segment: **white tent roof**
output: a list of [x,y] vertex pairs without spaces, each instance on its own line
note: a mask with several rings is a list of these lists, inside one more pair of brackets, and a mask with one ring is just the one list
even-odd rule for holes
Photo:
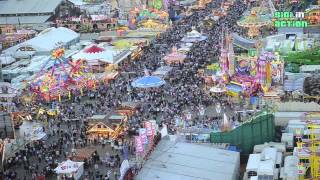
[[31,47],[35,49],[37,51],[50,51],[54,50],[57,46],[59,44],[65,44],[78,38],[79,38],[79,34],[67,28],[61,27],[57,28],[49,28],[40,33],[35,37],[22,43],[12,47],[4,51],[6,53],[14,53],[18,48],[26,46]]
[[260,154],[250,154],[249,157],[246,168],[247,173],[249,171],[257,171],[260,160]]
[[76,6],[79,6],[85,5],[89,4],[87,3],[82,0],[68,0]]
[[284,175],[285,177],[290,179],[291,178],[293,179],[297,178],[298,174],[297,173],[298,169],[297,166],[299,161],[297,156],[287,156],[286,158],[285,156],[284,165]]
[[44,23],[52,16],[48,15],[41,16],[37,16],[33,15],[35,16],[16,16],[4,17],[0,17],[0,24],[37,24]]
[[0,56],[0,58],[1,64],[4,65],[10,64],[16,61],[15,60],[12,56],[7,56],[3,54]]
[[234,178],[239,168],[239,153],[237,152],[218,149],[208,146],[188,143],[171,141],[164,137],[160,142],[155,150],[151,155],[148,161],[144,165],[142,169],[136,177],[137,180],[151,179],[166,180],[177,180],[182,179],[186,180],[207,179],[217,179],[230,180]]
[[310,72],[318,70],[320,70],[320,65],[304,65],[300,66],[300,71],[303,72]]
[[58,174],[67,174],[75,172],[85,163],[83,162],[76,162],[69,160],[62,162],[58,167],[53,170]]
[[35,13],[33,14],[40,13],[48,13],[52,12],[53,13],[58,5],[63,1],[61,0],[13,0],[7,0],[3,1],[0,1],[0,14],[18,14]]
[[[113,58],[113,53],[112,51],[101,48],[94,44],[90,45],[78,53],[72,56],[72,59],[76,60],[80,59],[84,59],[85,60],[90,64],[95,64],[99,61],[101,61],[107,63],[114,63]],[[92,48],[100,48],[101,50],[102,51],[88,52],[86,51]]]
[[201,33],[197,32],[199,31],[193,30],[192,31],[187,33],[187,36],[198,37],[202,36]]

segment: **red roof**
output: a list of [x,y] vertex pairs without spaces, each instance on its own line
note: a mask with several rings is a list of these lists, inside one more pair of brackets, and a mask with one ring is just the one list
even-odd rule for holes
[[85,49],[84,52],[87,53],[99,53],[104,51],[106,50],[95,45],[93,45],[90,47]]

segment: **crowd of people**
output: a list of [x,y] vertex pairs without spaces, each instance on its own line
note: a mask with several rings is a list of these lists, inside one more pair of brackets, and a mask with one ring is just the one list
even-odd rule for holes
[[[160,125],[163,123],[168,125],[169,129],[174,133],[176,125],[174,119],[178,116],[182,116],[187,109],[195,110],[201,106],[206,107],[219,101],[226,108],[230,108],[230,102],[223,98],[216,98],[211,96],[203,90],[204,80],[197,73],[198,69],[206,67],[211,61],[213,57],[218,57],[220,53],[221,42],[224,31],[235,32],[243,35],[244,30],[237,26],[236,22],[246,8],[246,4],[241,0],[237,0],[228,12],[227,16],[221,17],[211,29],[204,30],[203,24],[201,20],[210,15],[213,9],[221,6],[222,0],[215,0],[207,5],[206,9],[196,11],[192,14],[173,24],[167,31],[163,33],[148,46],[143,48],[143,53],[138,60],[133,60],[127,65],[120,66],[121,75],[109,84],[102,84],[95,90],[89,90],[84,92],[84,96],[73,95],[71,99],[60,103],[56,102],[55,105],[59,107],[60,114],[55,117],[43,116],[48,122],[48,132],[49,136],[46,141],[29,144],[22,150],[6,161],[6,169],[2,175],[7,179],[35,179],[43,176],[53,174],[52,170],[58,163],[67,159],[75,146],[86,147],[98,142],[88,142],[86,135],[84,126],[80,123],[66,122],[65,119],[79,119],[80,121],[95,114],[104,114],[113,110],[123,102],[128,101],[133,101],[138,102],[142,105],[138,112],[129,119],[129,123],[132,128],[138,128],[143,126],[143,121],[152,119],[156,119]],[[208,37],[205,41],[194,43],[190,50],[184,63],[173,67],[173,69],[166,77],[166,84],[160,88],[136,89],[131,86],[131,82],[135,79],[144,75],[145,69],[149,71],[154,71],[163,65],[162,59],[170,50],[174,46],[179,46],[181,39],[194,27]],[[101,162],[101,158],[94,158],[93,162],[88,162],[85,171],[88,179],[112,179],[119,174],[119,166],[115,166],[112,170],[116,173],[112,176],[106,170],[102,172],[97,169],[93,170],[91,169]],[[30,112],[35,105],[26,106],[20,102],[16,102],[19,109]],[[204,126],[210,128],[210,124],[218,119],[208,118],[202,121]],[[120,165],[121,151],[113,151],[111,156],[117,158],[117,164]],[[126,142],[133,155],[134,149],[132,141],[129,140]],[[195,117],[191,125],[199,124],[199,118]],[[44,102],[41,103],[37,102],[37,107],[46,106]],[[95,157],[100,155],[96,152]],[[134,72],[133,74],[125,72]],[[212,124],[218,124],[217,121]],[[101,157],[106,155],[100,154]]]

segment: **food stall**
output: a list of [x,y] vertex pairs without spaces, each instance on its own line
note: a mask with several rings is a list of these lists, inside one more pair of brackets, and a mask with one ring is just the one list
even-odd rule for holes
[[139,104],[135,102],[125,102],[123,103],[122,103],[120,107],[117,108],[116,112],[119,114],[124,115],[130,117],[136,113],[137,109],[141,108],[140,107],[140,104]]
[[86,132],[89,138],[96,139],[94,138],[103,137],[108,138],[114,133],[114,129],[108,125],[109,124],[105,121],[106,122],[101,122],[89,123],[89,125]]

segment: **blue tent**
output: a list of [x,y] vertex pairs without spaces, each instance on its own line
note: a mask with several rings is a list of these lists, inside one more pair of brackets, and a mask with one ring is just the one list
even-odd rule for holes
[[165,81],[160,78],[161,77],[155,76],[145,76],[143,77],[142,77],[133,81],[131,85],[134,87],[139,88],[144,88],[159,87],[165,84]]

